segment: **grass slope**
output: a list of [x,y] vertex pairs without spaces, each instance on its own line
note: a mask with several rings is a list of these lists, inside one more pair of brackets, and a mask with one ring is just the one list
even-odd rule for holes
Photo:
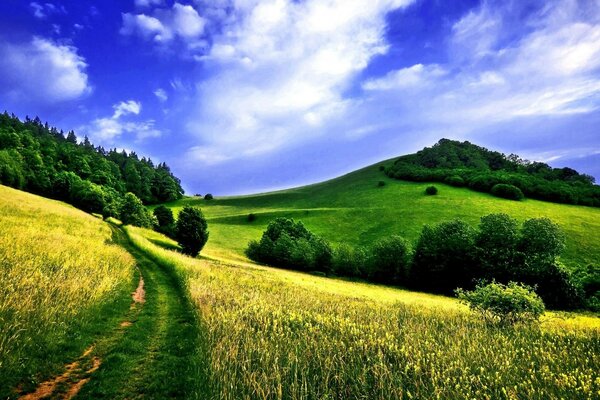
[[64,364],[80,355],[108,327],[115,326],[129,307],[130,293],[135,286],[134,260],[127,252],[113,244],[111,229],[99,219],[67,205],[9,188],[0,185],[0,398],[12,398],[18,384],[21,391],[31,391],[37,383],[64,370]]
[[241,263],[227,263],[187,257],[156,244],[173,247],[173,243],[151,231],[128,227],[127,231],[136,247],[172,269],[186,279],[190,297],[198,312],[209,355],[207,399],[443,399],[547,399],[551,398],[594,399],[600,389],[597,373],[600,366],[597,355],[600,350],[600,319],[581,315],[547,313],[539,327],[517,327],[513,329],[500,329],[486,326],[454,299],[381,286],[317,277],[296,272]]
[[[436,183],[440,193],[435,196],[424,196],[424,190],[429,184],[400,181],[388,178],[378,168],[387,162],[382,162],[327,182],[299,188],[269,193],[246,196],[217,198],[209,202],[198,198],[186,198],[166,205],[177,211],[184,205],[200,206],[209,220],[210,237],[204,253],[214,257],[244,259],[243,252],[249,240],[258,239],[270,220],[281,215],[302,220],[309,229],[334,243],[344,242],[355,245],[368,244],[386,235],[397,234],[415,242],[424,224],[433,224],[459,217],[476,226],[480,217],[492,213],[504,212],[521,221],[534,217],[548,217],[560,225],[567,236],[567,247],[561,260],[573,269],[579,264],[599,263],[600,256],[600,209],[588,207],[564,205],[528,199],[518,202],[496,198],[490,195]],[[257,214],[257,220],[251,223],[246,219],[249,213]],[[386,185],[378,188],[378,181],[384,181]]]

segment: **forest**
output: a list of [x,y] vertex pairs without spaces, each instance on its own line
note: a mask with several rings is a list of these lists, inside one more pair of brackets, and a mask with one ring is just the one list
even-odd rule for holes
[[119,151],[115,149],[107,150],[100,146],[94,146],[86,136],[80,141],[72,130],[66,133],[41,121],[38,117],[31,119],[27,116],[23,122],[14,115],[4,112],[0,117],[0,184],[70,203],[84,211],[101,214],[106,217],[118,215],[125,194],[130,191],[145,204],[161,203],[180,199],[184,193],[179,180],[165,163],[154,164],[151,159],[139,156],[134,152]]
[[[551,202],[600,207],[600,186],[596,185],[593,177],[569,168],[553,168],[545,163],[525,160],[514,154],[507,155],[475,145],[467,141],[463,142],[442,139],[432,147],[427,147],[414,154],[403,156],[395,160],[394,164],[383,169],[390,178],[420,182],[442,182],[459,187],[465,186],[471,189],[517,200],[522,197],[518,191],[527,197]],[[507,187],[498,185],[511,185],[512,192],[507,194]]]

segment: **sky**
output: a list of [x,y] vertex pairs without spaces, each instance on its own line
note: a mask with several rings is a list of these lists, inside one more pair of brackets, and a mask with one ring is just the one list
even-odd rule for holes
[[98,146],[130,150],[169,165],[188,193],[241,194],[289,187],[321,181],[385,159],[417,151],[444,138],[462,140],[558,167],[569,166],[600,179],[600,0],[508,0],[504,1],[442,0],[182,0],[30,1],[4,0],[0,2],[0,107],[21,117],[36,116],[65,131],[73,129],[81,139],[86,135]]

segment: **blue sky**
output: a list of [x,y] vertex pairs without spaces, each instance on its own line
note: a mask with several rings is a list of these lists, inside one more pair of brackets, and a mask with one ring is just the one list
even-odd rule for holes
[[600,2],[564,0],[549,1],[339,0],[198,0],[28,1],[5,0],[0,3],[0,107],[21,116],[37,116],[62,129],[74,129],[80,137],[88,135],[95,144],[127,149],[168,163],[190,193],[239,194],[316,182],[380,160],[415,151],[444,137],[470,141],[487,147],[560,166],[570,166],[600,178]]

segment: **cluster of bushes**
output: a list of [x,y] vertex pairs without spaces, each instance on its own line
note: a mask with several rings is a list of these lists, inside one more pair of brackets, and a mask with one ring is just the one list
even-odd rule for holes
[[253,260],[275,266],[306,271],[317,271],[335,275],[359,278],[374,282],[403,286],[436,293],[451,294],[457,288],[473,289],[481,281],[495,281],[502,285],[511,282],[521,282],[535,287],[537,292],[550,308],[569,309],[596,306],[600,298],[598,270],[591,267],[581,276],[574,276],[557,259],[564,247],[564,238],[558,226],[546,218],[529,219],[520,226],[515,220],[504,214],[492,214],[481,218],[481,222],[477,230],[461,220],[448,221],[434,226],[425,226],[414,247],[398,235],[384,238],[367,247],[353,247],[343,245],[333,248],[323,239],[308,231],[302,223],[291,219],[279,218],[271,222],[260,240],[250,242],[246,254]]
[[281,267],[304,271],[318,271],[327,273],[331,271],[332,257],[332,248],[325,240],[307,230],[301,221],[296,222],[292,219],[284,218],[278,218],[270,222],[260,241],[251,241],[246,250],[246,254],[251,259],[263,263]]
[[515,200],[520,200],[526,196],[532,198],[553,202],[600,207],[600,186],[594,184],[594,178],[569,168],[552,168],[546,164],[524,160],[515,155],[508,156],[465,142],[460,142],[443,139],[431,148],[426,148],[414,154],[398,158],[394,164],[384,169],[385,173],[391,178],[421,182],[440,182],[459,187],[466,187],[478,191],[490,193],[497,196]]
[[23,122],[13,115],[9,116],[6,112],[0,115],[0,184],[67,202],[88,212],[99,213],[108,216],[119,217],[119,210],[125,200],[125,194],[131,192],[145,204],[173,201],[182,197],[183,193],[179,180],[171,172],[166,164],[155,165],[149,158],[140,158],[133,152],[118,151],[114,149],[107,151],[101,147],[94,147],[87,138],[79,143],[73,131],[66,134],[41,122],[38,118],[32,120],[28,118]]
[[171,210],[163,205],[154,208],[153,215],[155,220],[154,229],[159,232],[177,241],[183,253],[196,257],[200,252],[208,240],[209,235],[207,222],[203,214],[199,209],[189,206],[184,207],[180,212],[176,221]]

